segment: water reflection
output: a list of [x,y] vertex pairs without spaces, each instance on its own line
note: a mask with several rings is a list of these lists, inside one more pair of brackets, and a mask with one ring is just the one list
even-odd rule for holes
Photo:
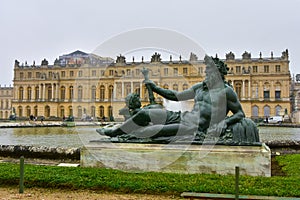
[[[0,129],[0,144],[5,145],[11,144],[12,145],[27,145],[38,146],[61,147],[81,147],[89,143],[90,140],[96,140],[102,137],[96,132],[96,128],[100,128],[97,126],[79,126],[77,127],[45,127],[23,128],[6,128]],[[277,140],[295,140],[300,141],[300,128],[271,127],[259,127],[260,138],[262,142],[272,141]]]

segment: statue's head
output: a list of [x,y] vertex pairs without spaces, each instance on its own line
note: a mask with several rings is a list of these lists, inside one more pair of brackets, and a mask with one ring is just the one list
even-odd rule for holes
[[223,76],[227,75],[227,72],[229,69],[225,63],[223,61],[216,57],[214,58],[206,55],[204,59],[206,66],[207,67],[215,67],[213,66],[217,67],[217,68],[221,74]]
[[126,103],[126,105],[127,105],[129,109],[136,109],[141,107],[141,104],[139,94],[134,93],[130,93],[130,95],[129,93],[125,99]]

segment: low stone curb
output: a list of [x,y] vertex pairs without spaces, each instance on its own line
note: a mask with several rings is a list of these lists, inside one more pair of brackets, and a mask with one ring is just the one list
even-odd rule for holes
[[80,148],[72,148],[52,147],[41,146],[39,147],[32,146],[16,145],[0,145],[0,156],[3,157],[7,157],[18,158],[22,156],[26,158],[32,158],[53,159],[62,159],[80,160]]

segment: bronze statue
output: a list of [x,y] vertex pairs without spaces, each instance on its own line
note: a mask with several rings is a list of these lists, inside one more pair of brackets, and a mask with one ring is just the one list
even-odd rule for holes
[[[151,104],[141,109],[139,99],[133,95],[128,100],[135,104],[129,103],[130,117],[120,127],[105,129],[106,128],[97,129],[97,133],[115,138],[115,141],[136,142],[140,141],[155,142],[168,142],[177,138],[189,138],[195,143],[200,143],[208,138],[215,141],[219,144],[240,145],[253,145],[260,144],[259,140],[258,129],[251,119],[246,118],[237,96],[230,84],[226,82],[224,77],[227,73],[227,65],[219,59],[205,56],[204,60],[206,65],[206,76],[205,80],[194,85],[190,88],[181,92],[160,88],[146,76],[148,71],[143,70],[145,77],[144,83],[150,92],[154,92],[169,100],[176,101],[182,101],[194,99],[194,106],[191,111],[183,112],[175,112],[161,108],[155,104],[153,96],[151,96]],[[231,116],[226,115],[231,112]]]

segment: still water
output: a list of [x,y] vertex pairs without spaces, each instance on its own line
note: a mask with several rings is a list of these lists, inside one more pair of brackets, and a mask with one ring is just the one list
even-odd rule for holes
[[[60,147],[81,147],[89,143],[90,140],[96,140],[102,137],[95,131],[100,126],[79,126],[75,127],[46,127],[24,128],[0,128],[0,145],[24,145],[37,146]],[[300,128],[271,127],[259,127],[260,139],[263,142],[277,140],[281,141],[286,140],[293,140],[300,141]]]

